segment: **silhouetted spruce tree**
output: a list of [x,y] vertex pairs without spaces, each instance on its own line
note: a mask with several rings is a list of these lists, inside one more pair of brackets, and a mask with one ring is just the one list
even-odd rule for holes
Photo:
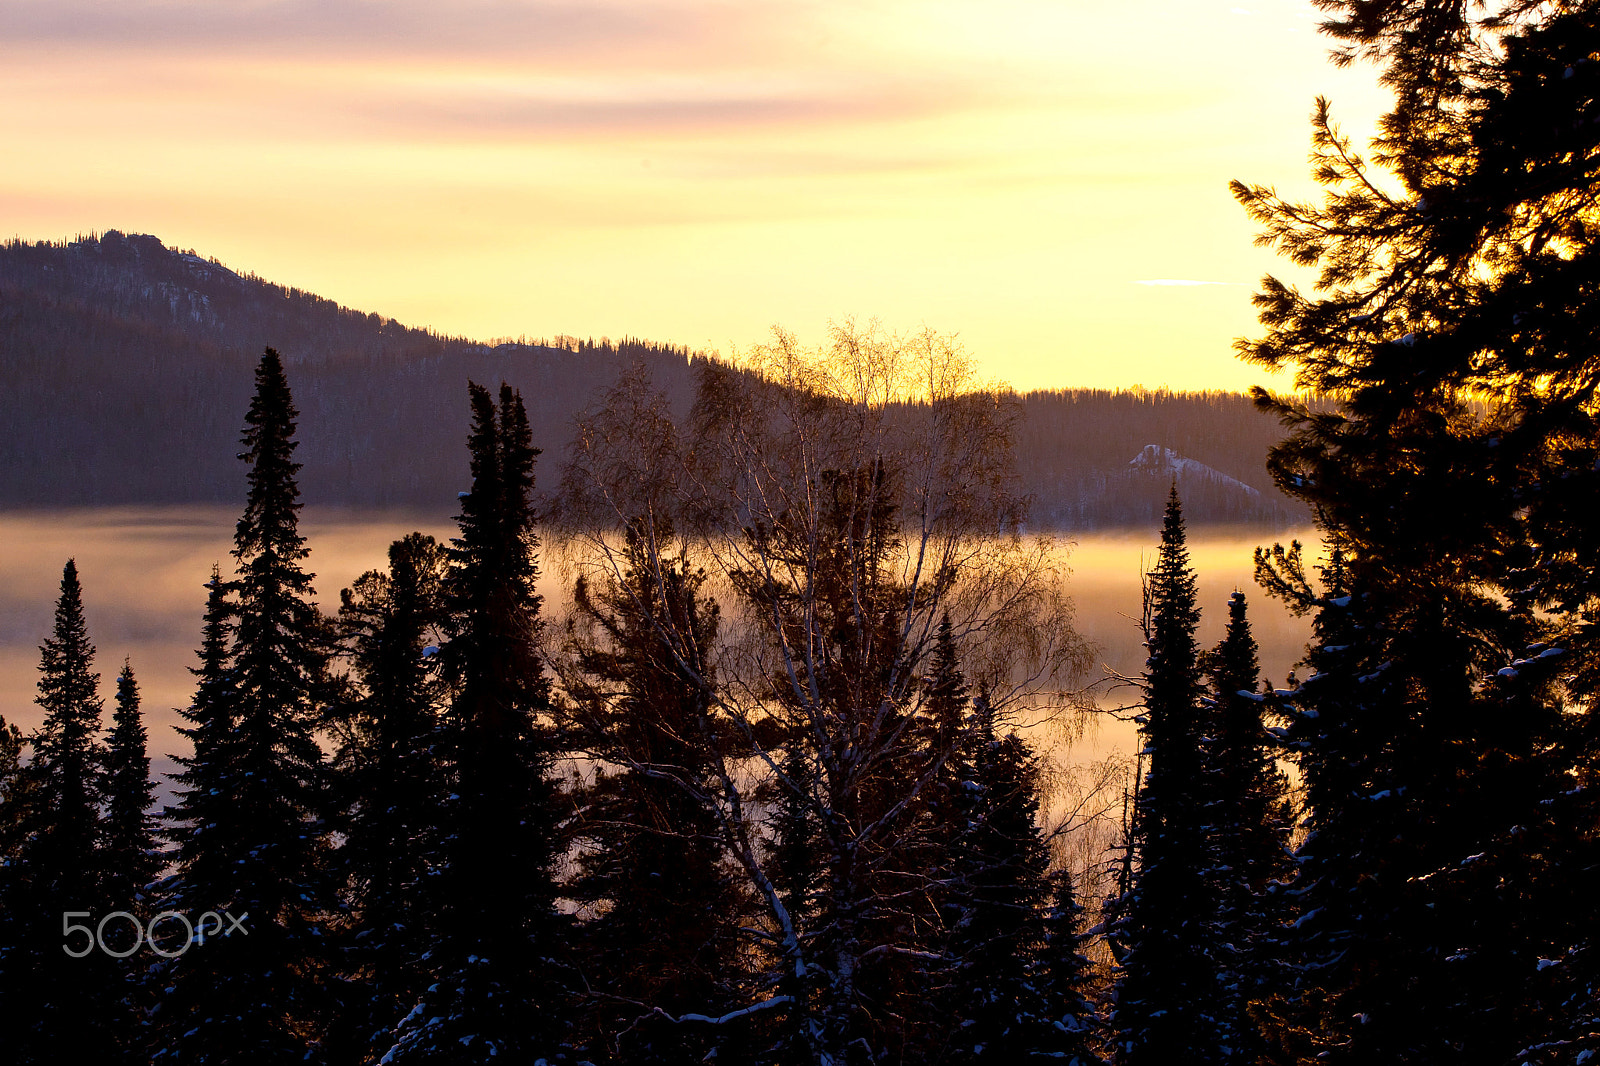
[[1038,826],[1038,767],[1036,757],[1015,733],[997,736],[991,708],[981,692],[972,706],[973,757],[970,782],[964,782],[970,821],[956,844],[958,877],[954,886],[960,912],[947,944],[953,962],[951,1010],[958,1022],[945,1060],[954,1063],[1013,1063],[1054,1057],[1057,1041],[1050,990],[1038,965],[1044,949],[1051,890],[1048,875],[1049,853]]
[[1597,794],[1572,785],[1594,767],[1600,638],[1594,606],[1600,593],[1595,511],[1600,504],[1595,387],[1597,237],[1593,212],[1599,25],[1594,4],[1352,0],[1331,5],[1329,28],[1349,54],[1375,59],[1395,98],[1370,157],[1341,136],[1320,101],[1312,135],[1324,204],[1288,203],[1267,189],[1234,186],[1269,242],[1319,275],[1314,289],[1265,280],[1259,300],[1267,336],[1240,346],[1254,362],[1297,370],[1296,387],[1337,399],[1331,404],[1257,398],[1293,428],[1268,461],[1279,485],[1312,506],[1327,542],[1344,554],[1343,593],[1296,592],[1323,623],[1294,699],[1310,815],[1293,897],[1301,906],[1296,982],[1282,1004],[1302,1011],[1285,1032],[1304,1056],[1331,1062],[1530,1062],[1600,1053],[1592,1003],[1600,981],[1600,924],[1578,899],[1592,890]]
[[1395,859],[1415,845],[1403,838],[1400,811],[1405,799],[1390,755],[1391,727],[1372,710],[1386,681],[1372,633],[1382,625],[1355,589],[1345,554],[1336,545],[1316,589],[1307,578],[1298,543],[1289,551],[1257,552],[1258,577],[1269,592],[1284,597],[1298,611],[1314,610],[1313,637],[1304,666],[1312,672],[1309,681],[1295,685],[1286,740],[1298,753],[1307,810],[1290,896],[1294,906],[1274,938],[1277,987],[1263,1003],[1264,1036],[1278,1056],[1296,1062],[1313,1058],[1360,1021],[1337,1017],[1353,1001],[1344,999],[1354,973],[1384,966],[1373,954],[1385,951],[1382,940],[1370,941],[1395,897],[1390,885]]
[[568,1008],[559,974],[568,921],[556,911],[553,867],[561,846],[556,788],[550,774],[549,687],[537,650],[541,598],[535,590],[537,541],[531,499],[535,450],[520,395],[503,384],[498,408],[487,390],[473,383],[469,388],[473,418],[469,441],[473,489],[461,498],[460,535],[451,542],[446,593],[450,613],[449,636],[438,655],[453,693],[444,728],[452,791],[440,809],[440,868],[430,892],[439,925],[427,967],[433,982],[395,1032],[388,1062],[480,1063],[492,1056],[528,1063],[561,1058]]
[[33,758],[29,769],[36,779],[25,856],[31,878],[67,900],[96,901],[95,864],[87,859],[101,842],[103,828],[99,811],[105,795],[100,769],[101,749],[97,741],[103,704],[98,694],[99,674],[92,670],[95,648],[88,640],[78,573],[73,559],[64,565],[52,636],[42,644],[37,702],[46,712],[40,731],[32,738]]
[[[319,983],[324,962],[320,927],[330,900],[323,823],[326,786],[322,753],[313,735],[325,667],[326,633],[312,601],[311,577],[301,566],[308,553],[298,529],[299,496],[293,452],[296,415],[278,354],[269,347],[256,368],[256,391],[246,417],[241,458],[250,465],[246,506],[236,528],[233,635],[224,706],[198,706],[190,712],[197,732],[214,741],[226,714],[232,733],[203,749],[198,736],[186,783],[212,785],[227,803],[201,803],[175,832],[183,865],[179,875],[184,901],[195,910],[225,912],[245,923],[249,932],[210,937],[174,960],[171,988],[161,1007],[160,1062],[265,1063],[300,1061],[308,1052],[323,1004]],[[214,695],[203,672],[200,699]],[[201,887],[221,893],[212,900],[195,894]],[[217,884],[203,884],[203,875],[217,876]],[[232,868],[218,869],[225,856]]]
[[[1276,939],[1283,965],[1277,993],[1266,1006],[1266,1034],[1282,1054],[1380,1062],[1421,1061],[1446,1053],[1451,1036],[1435,1028],[1453,982],[1441,958],[1429,959],[1444,938],[1464,948],[1476,937],[1472,920],[1446,930],[1428,876],[1451,849],[1448,808],[1438,775],[1461,772],[1421,725],[1434,700],[1451,699],[1410,674],[1404,611],[1365,580],[1372,571],[1344,553],[1336,539],[1331,561],[1323,571],[1320,593],[1305,578],[1298,551],[1263,560],[1268,589],[1287,593],[1301,608],[1315,610],[1313,641],[1304,664],[1311,674],[1293,687],[1285,704],[1292,714],[1286,739],[1299,750],[1307,812],[1289,896],[1295,907]],[[1410,607],[1427,610],[1438,601],[1416,588]]]
[[1065,869],[1052,875],[1050,905],[1044,924],[1044,946],[1035,964],[1034,979],[1044,993],[1053,1032],[1049,1034],[1049,1056],[1065,1066],[1104,1066],[1099,1053],[1106,1035],[1104,1022],[1089,994],[1094,984],[1093,962],[1081,951],[1086,935],[1083,926],[1083,910],[1077,899],[1071,875]]
[[15,846],[15,825],[21,805],[18,794],[23,768],[22,757],[25,741],[19,728],[14,724],[6,722],[0,715],[0,862],[6,861],[12,853],[10,849]]
[[927,792],[926,802],[930,821],[944,833],[950,833],[955,822],[954,798],[962,788],[957,778],[969,768],[973,745],[962,741],[969,728],[969,690],[962,671],[951,619],[947,610],[942,616],[935,635],[933,652],[924,686],[926,690],[919,732],[925,754],[944,760]]
[[155,791],[147,748],[147,734],[142,717],[139,690],[130,665],[126,660],[117,680],[113,727],[107,741],[105,760],[106,793],[105,838],[102,863],[106,876],[106,899],[115,909],[144,911],[140,903],[141,893],[160,869],[161,859],[156,839],[156,819],[151,812]]
[[355,672],[345,697],[331,711],[341,742],[335,758],[344,843],[337,858],[354,915],[346,931],[345,966],[355,985],[341,991],[347,1003],[338,1022],[342,1040],[355,1043],[348,1054],[387,1050],[373,1045],[422,992],[422,963],[434,927],[426,884],[436,841],[437,812],[445,793],[439,739],[439,711],[444,692],[436,667],[437,640],[445,618],[443,598],[444,550],[431,536],[415,532],[389,546],[389,571],[368,571],[342,592],[339,622]]
[[208,922],[203,934],[186,949],[194,924],[232,898],[235,866],[242,858],[245,845],[233,825],[237,772],[233,763],[235,732],[235,697],[231,650],[233,607],[230,584],[222,579],[215,564],[208,582],[198,666],[189,669],[198,680],[192,704],[178,713],[191,724],[176,730],[192,744],[192,754],[174,757],[181,769],[175,775],[177,803],[165,810],[163,835],[171,845],[177,869],[156,886],[160,909],[180,912],[191,924],[187,928],[171,919],[157,927],[156,943],[166,955],[150,965],[148,998],[155,1002],[149,1018],[152,1061],[168,1061],[168,1043],[192,1027],[195,1013],[212,1009],[207,955],[184,962],[189,950],[199,951],[221,931],[217,922]]
[[971,850],[966,847],[967,837],[979,813],[980,799],[974,764],[980,747],[986,747],[992,736],[978,731],[950,617],[945,611],[935,632],[933,650],[924,684],[925,694],[913,738],[925,758],[935,760],[921,799],[916,845],[917,861],[930,884],[927,892],[932,932],[923,948],[946,957],[945,969],[935,976],[935,989],[919,1010],[915,1004],[907,1004],[923,1033],[922,1052],[929,1060],[948,1055],[955,1027],[965,1016],[970,989],[960,977],[957,938],[971,916]]
[[600,1037],[591,1036],[591,1059],[643,1064],[689,1064],[715,1057],[749,1057],[750,1026],[674,1022],[646,1010],[720,1018],[752,999],[738,930],[749,909],[722,864],[719,826],[703,798],[711,787],[713,744],[726,742],[711,730],[710,706],[715,673],[707,657],[715,639],[719,607],[700,592],[706,576],[685,557],[649,551],[644,538],[671,539],[670,529],[634,523],[626,533],[627,568],[619,579],[579,580],[575,592],[576,609],[600,639],[579,641],[572,696],[575,741],[619,768],[600,772],[584,800],[582,836],[591,844],[579,861],[579,876],[567,892],[602,913],[585,927],[583,943],[589,986],[615,999],[594,1004]]
[[1439,615],[1459,609],[1462,594],[1444,575],[1424,584],[1394,573],[1386,551],[1355,560],[1338,547],[1317,591],[1306,581],[1296,550],[1264,560],[1267,582],[1316,614],[1307,676],[1284,701],[1293,713],[1287,737],[1298,750],[1308,812],[1288,894],[1296,909],[1278,937],[1283,964],[1267,1014],[1267,1033],[1284,1054],[1354,1062],[1486,1061],[1545,1042],[1539,1026],[1557,1027],[1564,1011],[1565,981],[1522,976],[1523,960],[1562,959],[1581,941],[1588,914],[1569,866],[1592,852],[1592,834],[1570,823],[1562,805],[1574,799],[1562,744],[1552,744],[1552,673],[1536,653],[1496,684],[1468,688],[1473,671],[1460,656],[1469,645],[1462,631],[1438,627]]
[[1211,844],[1210,857],[1215,909],[1214,958],[1221,983],[1218,1018],[1225,1061],[1254,1063],[1260,1054],[1260,1038],[1249,1015],[1249,1003],[1258,996],[1267,980],[1263,969],[1275,920],[1270,884],[1289,873],[1287,842],[1290,816],[1286,808],[1286,783],[1276,764],[1276,744],[1263,719],[1266,698],[1256,690],[1260,679],[1257,645],[1251,633],[1244,594],[1235,591],[1230,598],[1228,622],[1223,640],[1201,660],[1208,678],[1210,711],[1205,749],[1206,779],[1203,796]]
[[[147,734],[142,718],[138,686],[127,659],[117,679],[113,724],[104,751],[105,808],[103,845],[97,860],[104,879],[102,894],[107,912],[124,911],[146,924],[157,912],[149,904],[149,887],[163,863],[157,839],[157,820],[151,811],[155,791],[147,749]],[[145,1044],[144,1015],[149,1004],[146,977],[151,952],[142,946],[114,964],[119,979],[117,1037],[131,1059],[136,1061]],[[133,931],[123,918],[107,926],[106,939],[113,951],[124,952],[136,946]]]
[[[34,757],[23,772],[14,856],[0,883],[0,905],[6,934],[0,944],[0,1018],[7,1036],[7,1051],[14,1062],[117,1061],[120,1030],[127,1020],[117,1005],[121,993],[116,963],[79,933],[65,937],[63,916],[72,913],[74,924],[96,926],[109,910],[98,852],[104,843],[102,749],[97,740],[102,709],[76,566],[70,559],[64,566],[51,636],[41,644],[37,703],[45,710],[42,726],[30,739]],[[82,956],[69,958],[63,944]],[[121,931],[108,929],[108,943]]]
[[1211,952],[1214,924],[1212,866],[1204,798],[1203,710],[1195,633],[1199,621],[1194,574],[1189,566],[1181,506],[1175,484],[1169,495],[1157,563],[1149,578],[1150,625],[1141,734],[1149,767],[1141,787],[1133,829],[1136,868],[1131,893],[1117,905],[1120,912],[1112,937],[1119,964],[1112,1022],[1116,1062],[1129,1066],[1182,1062],[1199,1064],[1219,1061],[1218,982]]
[[[221,578],[220,569],[214,565],[207,589],[198,666],[189,669],[198,680],[193,702],[178,713],[191,724],[176,730],[192,744],[192,754],[174,758],[182,769],[173,775],[178,802],[165,810],[165,836],[174,847],[177,869],[161,886],[164,907],[201,915],[231,896],[233,872],[241,842],[230,826],[237,776],[232,764],[235,698],[231,651],[233,605],[230,600],[230,585]],[[164,1006],[157,1015],[175,1012]]]

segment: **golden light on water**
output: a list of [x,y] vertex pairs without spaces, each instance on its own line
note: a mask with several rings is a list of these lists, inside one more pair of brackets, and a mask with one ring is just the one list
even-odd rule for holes
[[[176,711],[191,701],[206,582],[215,561],[229,574],[235,509],[223,506],[116,508],[0,514],[0,540],[9,546],[0,556],[0,716],[29,732],[40,724],[41,712],[35,704],[39,642],[48,636],[63,562],[74,557],[83,583],[86,619],[107,700],[124,657],[129,658],[140,683],[152,754],[186,754],[188,745],[172,728],[183,724]],[[1075,602],[1078,629],[1100,648],[1086,685],[1106,673],[1137,674],[1144,664],[1136,623],[1140,607],[1139,572],[1153,563],[1159,534],[1151,530],[1095,533],[1057,542],[1071,573],[1066,589]],[[1220,640],[1228,596],[1236,587],[1247,592],[1265,674],[1278,685],[1303,650],[1309,627],[1253,588],[1251,554],[1255,544],[1312,535],[1298,530],[1277,538],[1265,533],[1220,528],[1192,531],[1190,557],[1198,573],[1204,647]],[[353,512],[308,507],[302,522],[322,609],[337,610],[339,591],[368,569],[385,567],[388,544],[416,528],[445,539],[455,531],[448,518],[417,513]],[[577,570],[557,545],[545,545],[542,585],[548,617],[559,618]],[[1132,726],[1107,719],[1074,750],[1081,761],[1132,748]],[[1103,682],[1095,690],[1103,707],[1128,700]]]

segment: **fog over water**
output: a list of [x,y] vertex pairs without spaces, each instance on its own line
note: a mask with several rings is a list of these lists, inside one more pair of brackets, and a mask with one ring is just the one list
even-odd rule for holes
[[[239,508],[221,505],[0,512],[0,517],[0,674],[0,715],[27,732],[40,725],[43,710],[35,704],[40,642],[50,634],[63,564],[74,557],[83,589],[86,619],[107,708],[104,720],[109,726],[116,674],[127,656],[140,686],[154,769],[161,775],[176,769],[168,756],[187,753],[191,746],[172,729],[184,723],[175,710],[191,702],[202,614],[212,565],[220,562],[225,576],[232,573],[231,549]],[[336,609],[340,591],[366,570],[386,566],[388,544],[417,528],[443,538],[456,530],[447,516],[365,511],[360,513],[307,507],[300,525],[311,552],[306,568],[314,573],[318,602],[326,609]],[[162,801],[170,795],[163,777]]]
[[[1302,657],[1311,631],[1310,618],[1296,618],[1279,602],[1268,598],[1254,580],[1253,548],[1297,539],[1306,545],[1308,560],[1319,543],[1315,529],[1288,530],[1278,534],[1230,527],[1190,528],[1188,542],[1191,565],[1196,571],[1201,621],[1197,637],[1202,648],[1214,646],[1223,637],[1229,597],[1236,589],[1245,593],[1263,674],[1280,688],[1293,665]],[[1074,537],[1067,560],[1072,573],[1067,585],[1075,602],[1079,629],[1099,647],[1094,677],[1110,674],[1137,675],[1143,670],[1146,656],[1138,626],[1141,604],[1140,574],[1154,566],[1159,539],[1158,529],[1103,531]],[[1135,726],[1105,714],[1074,759],[1084,759],[1133,750]],[[1138,695],[1133,689],[1106,682],[1095,687],[1098,705],[1108,708],[1133,703]]]
[[[108,707],[123,657],[129,657],[141,688],[152,754],[161,773],[174,768],[166,755],[184,753],[188,746],[172,728],[182,723],[175,710],[190,702],[206,582],[214,562],[228,575],[237,508],[217,506],[0,513],[0,699],[0,715],[28,732],[38,726],[42,711],[35,703],[40,643],[50,632],[63,563],[75,557],[83,587],[87,620]],[[1159,532],[1152,529],[1103,532],[1060,538],[1071,572],[1068,588],[1075,601],[1080,631],[1099,646],[1095,672],[1139,673],[1145,655],[1136,625],[1140,610],[1140,572],[1153,564]],[[1260,592],[1253,582],[1252,548],[1278,540],[1314,540],[1311,530],[1290,531],[1280,536],[1234,529],[1202,528],[1190,531],[1190,557],[1198,573],[1204,647],[1220,640],[1228,597],[1236,587],[1247,593],[1264,671],[1278,686],[1301,653],[1309,631],[1309,620],[1295,618]],[[446,539],[456,531],[448,515],[307,508],[301,517],[319,602],[326,610],[337,607],[340,591],[366,570],[385,566],[389,543],[416,529]],[[1068,758],[1076,762],[1132,749],[1133,726],[1105,719]],[[552,609],[562,600],[571,567],[547,564],[542,588]],[[1097,689],[1102,707],[1130,701],[1132,692]]]

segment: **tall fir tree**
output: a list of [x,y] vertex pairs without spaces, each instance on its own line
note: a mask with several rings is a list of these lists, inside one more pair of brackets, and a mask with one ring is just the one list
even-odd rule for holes
[[95,648],[89,641],[77,568],[70,559],[64,566],[51,636],[41,644],[37,702],[45,713],[41,728],[30,738],[33,756],[13,797],[21,804],[14,827],[16,849],[0,883],[0,1015],[13,1061],[26,1064],[74,1059],[78,1061],[119,1061],[119,1027],[127,1020],[117,1006],[121,990],[116,962],[78,934],[66,938],[66,922],[94,928],[108,912],[102,865],[104,780],[101,768],[99,674],[92,669]]
[[922,798],[915,859],[928,880],[931,934],[923,948],[944,956],[944,967],[921,1010],[907,1003],[923,1033],[923,1056],[932,1060],[971,1050],[957,1039],[951,1019],[965,1019],[972,990],[962,955],[966,947],[964,931],[972,920],[974,906],[972,876],[977,857],[969,839],[986,795],[977,779],[976,764],[993,739],[988,717],[975,714],[949,613],[944,611],[937,627],[914,738],[926,757],[936,760]]
[[958,876],[953,887],[959,915],[946,945],[953,960],[951,1014],[958,1019],[944,1060],[954,1064],[1043,1062],[1061,1057],[1066,1051],[1049,970],[1044,967],[1052,891],[1048,874],[1049,850],[1039,827],[1038,759],[1015,731],[998,737],[988,700],[981,693],[973,702],[971,779],[963,782],[969,821],[956,843]]
[[[163,1013],[158,1062],[285,1063],[305,1058],[324,1007],[319,972],[325,964],[320,925],[331,902],[326,870],[323,820],[326,787],[322,753],[313,734],[324,672],[326,633],[312,601],[311,577],[301,566],[308,553],[298,529],[299,497],[294,435],[296,414],[278,352],[267,348],[256,369],[256,390],[246,417],[241,458],[249,465],[247,502],[234,534],[238,577],[231,583],[233,643],[227,664],[225,706],[201,708],[195,730],[221,734],[223,713],[231,731],[216,745],[199,746],[186,772],[195,782],[210,782],[228,802],[206,809],[210,823],[187,817],[177,832],[191,908],[226,914],[245,925],[246,933],[229,926],[176,959]],[[195,896],[197,867],[220,874],[213,900]],[[217,868],[224,855],[232,868]]]
[[559,973],[567,921],[557,910],[553,867],[560,850],[560,812],[551,772],[550,691],[538,651],[541,598],[536,590],[538,544],[531,501],[535,450],[521,396],[502,384],[498,409],[487,388],[469,385],[473,424],[468,438],[473,489],[461,498],[460,535],[451,542],[446,593],[450,614],[448,639],[438,654],[453,695],[444,725],[452,791],[439,811],[439,872],[430,888],[439,925],[428,965],[433,982],[394,1032],[388,1062],[477,1063],[492,1055],[529,1063],[561,1059],[568,1017]]
[[[102,897],[107,913],[126,912],[146,926],[156,912],[151,906],[150,886],[164,862],[157,836],[158,821],[152,811],[156,782],[152,779],[138,685],[128,659],[117,676],[113,724],[105,745],[103,770],[105,786],[104,839],[97,861],[103,876]],[[117,997],[118,1039],[129,1059],[137,1062],[144,1052],[149,991],[146,980],[150,953],[135,937],[129,923],[121,920],[107,928],[106,938],[114,953],[132,952],[114,964],[121,988]]]
[[0,716],[0,863],[7,862],[14,852],[19,812],[22,806],[19,790],[23,779],[23,752],[27,744],[20,729]]
[[32,794],[34,822],[27,836],[26,860],[31,877],[65,900],[92,900],[98,893],[95,864],[86,860],[101,842],[103,827],[99,811],[105,796],[100,768],[102,757],[98,738],[103,703],[98,695],[99,673],[92,670],[95,647],[89,642],[77,569],[73,560],[68,560],[63,570],[52,635],[42,644],[37,703],[44,709],[44,722],[32,741],[33,759],[30,769],[38,781]]
[[346,970],[355,976],[339,1020],[340,1044],[353,1043],[347,1054],[382,1052],[372,1046],[421,991],[422,964],[434,926],[425,882],[431,873],[438,807],[446,795],[439,749],[439,712],[443,694],[435,654],[444,617],[443,590],[444,550],[432,537],[415,532],[389,546],[389,571],[369,571],[342,593],[340,623],[355,670],[351,689],[333,712],[342,741],[335,758],[345,842],[337,857],[354,916],[347,933]]
[[750,902],[739,894],[723,862],[719,826],[704,798],[712,785],[713,744],[728,742],[709,727],[715,672],[709,659],[719,620],[718,604],[700,592],[707,576],[682,552],[674,556],[649,550],[648,538],[671,539],[671,529],[635,521],[625,533],[627,567],[620,576],[578,581],[574,596],[578,614],[596,636],[575,641],[577,675],[568,682],[575,741],[617,768],[598,773],[580,811],[588,844],[568,893],[600,913],[584,929],[586,982],[609,998],[591,1006],[601,1038],[589,1037],[591,1059],[663,1066],[750,1055],[751,1027],[670,1021],[689,1014],[717,1018],[749,1004],[751,980],[739,929],[749,921]]
[[[186,913],[206,913],[231,894],[233,873],[241,843],[230,824],[237,778],[232,762],[235,718],[231,642],[233,609],[229,584],[222,579],[219,567],[214,565],[207,589],[198,666],[189,668],[198,681],[192,704],[178,713],[190,724],[176,729],[192,745],[191,755],[174,757],[181,769],[172,776],[178,802],[164,811],[165,837],[173,847],[177,870],[160,886],[165,905]],[[183,1013],[162,1007],[157,1014]]]
[[1316,175],[1328,191],[1322,206],[1287,202],[1268,189],[1235,184],[1235,193],[1265,230],[1261,239],[1319,273],[1313,290],[1266,279],[1257,300],[1267,335],[1239,346],[1256,363],[1297,370],[1296,386],[1331,403],[1257,397],[1292,428],[1268,462],[1280,487],[1308,502],[1341,562],[1338,593],[1292,580],[1294,599],[1319,618],[1307,676],[1291,698],[1310,811],[1293,896],[1301,908],[1281,1033],[1303,1054],[1350,1062],[1500,1062],[1600,1052],[1585,989],[1600,988],[1596,924],[1575,900],[1593,888],[1595,798],[1571,785],[1594,761],[1600,567],[1592,516],[1600,499],[1596,462],[1594,177],[1598,15],[1592,4],[1339,1],[1325,6],[1344,55],[1374,59],[1396,96],[1368,159],[1335,128],[1325,100],[1312,120]]
[[117,680],[113,726],[108,738],[105,755],[106,803],[106,835],[102,864],[106,873],[106,899],[118,909],[134,911],[139,905],[143,891],[161,867],[161,858],[156,836],[157,820],[152,812],[155,792],[147,749],[147,733],[142,716],[139,689],[130,664],[126,659]]
[[1263,1004],[1264,1036],[1277,1055],[1295,1061],[1313,1059],[1363,1023],[1343,1013],[1369,1014],[1375,1000],[1352,998],[1355,974],[1370,975],[1373,987],[1405,972],[1384,958],[1393,948],[1383,930],[1406,875],[1394,870],[1416,843],[1400,820],[1406,790],[1390,757],[1392,729],[1374,709],[1388,673],[1372,635],[1382,624],[1367,611],[1368,600],[1357,592],[1345,554],[1336,547],[1321,573],[1320,590],[1308,580],[1298,543],[1290,551],[1258,552],[1258,568],[1263,585],[1301,611],[1313,611],[1313,640],[1304,664],[1311,677],[1296,685],[1285,739],[1298,754],[1307,810],[1290,893],[1295,906],[1274,938],[1279,985]]
[[1112,934],[1119,965],[1112,1022],[1116,1062],[1125,1066],[1178,1062],[1199,1064],[1219,1061],[1218,982],[1212,951],[1214,929],[1210,845],[1204,806],[1204,724],[1196,638],[1199,616],[1194,573],[1189,564],[1181,505],[1175,483],[1168,500],[1157,563],[1148,580],[1151,603],[1141,735],[1149,766],[1141,786],[1133,828],[1134,868],[1132,890],[1114,906],[1120,912]]
[[1082,950],[1089,937],[1084,928],[1084,918],[1071,875],[1063,869],[1052,876],[1050,907],[1044,923],[1044,946],[1035,964],[1036,980],[1044,990],[1049,1018],[1054,1029],[1046,1046],[1050,1056],[1063,1066],[1104,1066],[1100,1053],[1106,1033],[1104,1020],[1092,997],[1097,981],[1093,963]]
[[1287,783],[1277,765],[1277,745],[1264,720],[1267,699],[1258,690],[1260,678],[1258,647],[1251,632],[1245,595],[1235,590],[1229,600],[1229,615],[1223,640],[1201,660],[1207,679],[1209,708],[1202,798],[1208,826],[1214,913],[1214,959],[1221,984],[1218,1003],[1219,1045],[1224,1062],[1256,1063],[1262,1048],[1249,1008],[1266,984],[1267,945],[1276,919],[1273,883],[1289,874]]

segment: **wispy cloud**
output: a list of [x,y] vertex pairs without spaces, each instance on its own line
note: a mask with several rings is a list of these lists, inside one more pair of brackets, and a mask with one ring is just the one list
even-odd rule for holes
[[1022,79],[980,62],[953,64],[934,47],[886,52],[868,33],[876,23],[853,21],[830,4],[734,2],[730,0],[461,0],[447,5],[421,0],[0,0],[0,90],[16,91],[20,79],[56,99],[85,95],[114,70],[122,85],[110,98],[167,110],[146,116],[148,126],[184,125],[197,106],[233,105],[243,117],[220,125],[235,131],[256,122],[264,135],[297,128],[302,137],[349,136],[467,140],[745,135],[753,131],[935,121],[977,109],[1005,109],[1030,94]]
[[737,6],[699,0],[666,0],[631,2],[536,0],[462,0],[446,5],[418,0],[266,0],[250,3],[209,0],[131,0],[113,4],[101,0],[0,0],[0,24],[7,42],[178,51],[202,47],[212,53],[376,55],[408,54],[569,58],[585,63],[601,55],[651,50],[670,54],[698,42],[724,44],[769,35],[777,20],[769,13],[743,11]]
[[1173,287],[1223,286],[1243,286],[1244,283],[1234,282],[1182,279],[1146,279],[1135,281],[1135,284],[1146,286]]
[[982,94],[953,79],[919,79],[798,71],[775,75],[723,70],[695,78],[630,76],[622,72],[598,72],[587,78],[542,79],[525,75],[494,79],[444,76],[437,78],[399,79],[380,85],[357,86],[338,94],[351,113],[395,129],[429,128],[464,135],[498,134],[516,136],[539,133],[606,137],[622,134],[667,134],[697,131],[792,127],[804,124],[850,122],[897,122],[954,111]]

